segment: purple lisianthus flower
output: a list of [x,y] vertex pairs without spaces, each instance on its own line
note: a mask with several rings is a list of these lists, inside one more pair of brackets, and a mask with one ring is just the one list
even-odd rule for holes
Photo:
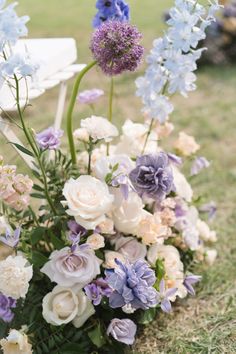
[[131,305],[135,309],[147,309],[151,307],[155,307],[158,302],[157,291],[153,287],[156,280],[155,273],[144,260],[139,260],[132,264],[127,261],[126,264],[121,263],[120,261],[116,260],[118,267],[112,270],[105,270],[107,284],[114,290],[110,296],[109,301],[110,307],[115,308],[122,307],[126,305]]
[[2,294],[0,294],[0,317],[4,322],[8,323],[12,321],[14,317],[14,313],[11,310],[11,309],[16,307],[16,300],[13,299]]
[[215,217],[217,210],[217,209],[216,205],[214,201],[212,201],[203,205],[199,208],[199,211],[203,213],[208,213],[208,216],[209,220],[213,219]]
[[70,220],[67,224],[68,228],[69,228],[70,232],[67,238],[72,245],[71,246],[71,251],[74,252],[77,248],[78,245],[80,241],[81,236],[85,235],[86,231],[86,229],[84,228],[75,221],[74,220]]
[[109,20],[116,20],[121,22],[125,21],[129,21],[130,17],[130,10],[128,4],[123,0],[97,0],[96,5],[97,10],[98,8],[98,12],[95,16],[93,22],[93,26],[94,28],[98,27],[103,23]]
[[52,127],[50,127],[40,133],[36,134],[36,140],[40,148],[43,149],[55,150],[59,148],[61,142],[60,139],[63,135],[63,131],[62,130],[58,130]]
[[86,90],[82,92],[78,95],[78,101],[81,103],[87,104],[91,104],[93,103],[99,98],[104,95],[104,91],[99,89],[92,89],[90,90]]
[[166,153],[162,152],[156,155],[152,154],[139,157],[136,162],[136,168],[131,172],[129,176],[132,183],[135,189],[140,196],[144,196],[152,198],[158,200],[162,200],[165,196],[169,194],[173,188],[173,175],[172,170],[169,163],[169,159]]
[[125,71],[135,71],[141,61],[143,55],[144,49],[139,43],[142,37],[142,36],[138,29],[127,22],[109,21],[101,25],[93,34],[91,42],[91,50],[95,59],[102,70],[107,75],[112,76],[120,74]]
[[191,168],[191,176],[193,176],[199,174],[200,171],[204,169],[209,167],[210,166],[210,162],[204,157],[197,157],[194,161]]
[[98,278],[93,282],[84,287],[85,292],[87,296],[93,303],[96,306],[100,304],[103,296],[109,297],[112,292],[112,290],[108,285],[106,281],[102,278]]
[[114,339],[118,341],[128,345],[132,345],[134,343],[135,339],[135,335],[137,330],[137,326],[136,325],[132,320],[128,319],[120,319],[114,318],[110,323],[107,330],[107,336],[111,335]]
[[0,242],[4,243],[6,245],[13,248],[17,247],[20,238],[21,228],[17,228],[13,231],[9,229],[6,230],[5,236],[0,236]]
[[183,163],[182,158],[176,155],[177,154],[168,153],[167,155],[170,161],[171,162],[172,162],[177,165],[181,165]]
[[166,290],[165,287],[165,282],[163,278],[160,283],[158,295],[158,301],[160,304],[162,311],[169,313],[170,312],[172,307],[171,306],[170,298],[177,292],[177,288],[171,288]]
[[184,283],[183,283],[187,290],[191,295],[195,295],[195,291],[192,285],[196,284],[197,282],[201,281],[202,277],[197,275],[189,274],[191,275],[187,275],[184,280]]

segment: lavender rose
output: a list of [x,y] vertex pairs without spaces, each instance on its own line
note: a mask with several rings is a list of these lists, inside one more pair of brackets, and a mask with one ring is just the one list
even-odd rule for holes
[[107,330],[107,335],[111,335],[114,339],[120,342],[124,343],[128,345],[132,345],[134,343],[136,331],[137,331],[137,327],[135,323],[132,320],[128,319],[120,319],[114,318],[111,322]]
[[145,155],[138,158],[136,164],[136,168],[130,173],[129,177],[135,188],[138,194],[141,196],[149,197],[155,199],[162,200],[172,190],[173,184],[173,176],[171,167],[169,161],[168,155],[163,152],[158,153],[160,154],[153,155],[155,154]]
[[55,251],[51,253],[50,260],[42,267],[41,272],[47,275],[50,279],[52,281],[64,287],[68,287],[76,285],[81,289],[87,284],[91,282],[100,272],[100,261],[95,255],[94,251],[87,246],[78,248],[72,252],[68,246],[64,248],[59,251]]
[[36,134],[36,140],[40,148],[43,149],[55,150],[59,148],[60,144],[60,139],[63,135],[63,131],[61,130],[57,130],[52,127],[50,127],[40,133]]

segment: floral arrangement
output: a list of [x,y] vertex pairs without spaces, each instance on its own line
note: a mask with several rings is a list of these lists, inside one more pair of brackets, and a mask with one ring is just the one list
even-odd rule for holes
[[[31,177],[17,174],[15,166],[9,166],[1,157],[0,164],[0,323],[1,346],[4,354],[87,353],[124,353],[127,347],[133,344],[138,327],[154,320],[159,311],[170,312],[175,301],[195,294],[194,286],[202,277],[193,274],[195,263],[202,262],[212,265],[216,257],[216,251],[210,247],[216,240],[216,232],[211,230],[201,214],[208,213],[210,219],[215,215],[215,203],[202,204],[201,199],[195,195],[189,181],[210,165],[206,158],[197,154],[200,148],[193,137],[181,131],[173,143],[167,142],[168,150],[162,150],[162,141],[170,136],[175,126],[168,121],[174,108],[171,102],[171,96],[179,91],[184,96],[195,88],[197,62],[203,50],[196,49],[198,44],[205,36],[205,30],[214,20],[214,12],[220,8],[217,0],[204,7],[194,0],[177,0],[170,12],[169,27],[163,38],[155,40],[150,54],[147,58],[147,69],[144,75],[136,80],[137,95],[141,97],[144,105],[144,124],[126,120],[120,133],[114,124],[113,105],[114,77],[124,72],[137,70],[145,51],[140,43],[142,36],[136,27],[130,24],[130,8],[124,0],[97,1],[98,12],[93,23],[95,28],[90,45],[94,60],[77,76],[67,113],[67,132],[69,151],[62,151],[60,144],[63,133],[50,127],[42,132],[36,133],[25,123],[24,114],[28,101],[22,109],[19,101],[21,84],[38,69],[27,57],[15,56],[13,48],[18,39],[27,34],[26,24],[28,17],[17,17],[14,4],[5,7],[5,0],[0,0],[0,49],[1,53],[0,74],[1,82],[11,86],[20,119],[18,123],[25,134],[26,146],[16,145],[18,149],[33,158],[34,168],[29,173]],[[96,111],[96,100],[105,94],[102,90],[94,89],[80,92],[80,84],[86,73],[95,66],[99,67],[111,80],[108,114],[107,118],[92,116],[81,120],[79,129],[73,130],[73,113],[76,102],[89,105]],[[184,165],[190,171],[186,177],[181,170]]]

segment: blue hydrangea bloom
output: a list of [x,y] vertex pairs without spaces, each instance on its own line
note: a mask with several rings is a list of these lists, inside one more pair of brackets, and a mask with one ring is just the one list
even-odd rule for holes
[[98,12],[95,16],[93,22],[93,27],[95,28],[99,27],[102,23],[108,20],[117,20],[122,22],[125,21],[129,21],[130,17],[130,10],[128,4],[123,0],[97,0],[96,5],[97,10],[98,8]]
[[139,260],[132,264],[128,262],[124,264],[117,260],[116,260],[118,267],[112,270],[106,270],[106,280],[108,284],[113,291],[109,298],[109,304],[111,308],[117,308],[122,307],[126,305],[131,305],[132,308],[137,309],[147,309],[151,307],[155,307],[158,302],[158,293],[153,287],[156,280],[155,273],[144,260]]

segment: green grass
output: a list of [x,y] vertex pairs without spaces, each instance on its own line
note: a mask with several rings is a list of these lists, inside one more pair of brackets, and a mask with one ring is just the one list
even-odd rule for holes
[[[174,308],[174,313],[170,315],[161,315],[154,324],[148,327],[141,333],[134,350],[135,354],[162,353],[183,354],[194,353],[198,354],[225,353],[236,353],[236,237],[235,233],[236,213],[234,206],[236,199],[236,107],[235,103],[236,77],[236,68],[218,68],[208,67],[199,71],[198,90],[190,95],[188,100],[178,96],[174,98],[176,110],[171,119],[176,124],[176,131],[183,129],[194,135],[202,147],[202,154],[212,161],[212,168],[195,182],[197,193],[202,193],[212,200],[216,201],[219,209],[216,221],[213,226],[217,228],[219,239],[217,246],[219,253],[219,257],[214,267],[208,268],[201,266],[196,272],[203,273],[204,277],[198,289],[197,298],[190,298]],[[94,12],[94,6],[95,0],[46,0],[37,1],[29,0],[20,0],[20,10],[22,14],[27,13],[31,16],[30,31],[31,37],[61,37],[68,36],[76,38],[78,42],[79,56],[79,62],[89,62],[91,58],[89,47],[89,42],[91,31],[90,23]],[[150,48],[153,39],[160,34],[163,28],[163,24],[160,18],[162,13],[173,2],[169,0],[147,0],[143,2],[135,0],[130,0],[132,8],[132,22],[136,24],[144,34],[144,44],[146,48]],[[119,124],[127,118],[140,119],[140,102],[134,95],[134,80],[136,73],[116,79],[115,115]],[[57,89],[34,102],[28,113],[27,119],[30,125],[36,130],[46,127],[53,121],[57,95]],[[83,88],[96,86],[108,90],[108,80],[94,70],[83,84]],[[0,140],[1,148],[0,153],[6,155],[8,162],[17,162],[25,170],[21,162],[9,145]],[[78,127],[80,118],[86,117],[89,111],[84,108],[77,107],[75,120]],[[106,116],[106,99],[98,105],[98,112]]]

